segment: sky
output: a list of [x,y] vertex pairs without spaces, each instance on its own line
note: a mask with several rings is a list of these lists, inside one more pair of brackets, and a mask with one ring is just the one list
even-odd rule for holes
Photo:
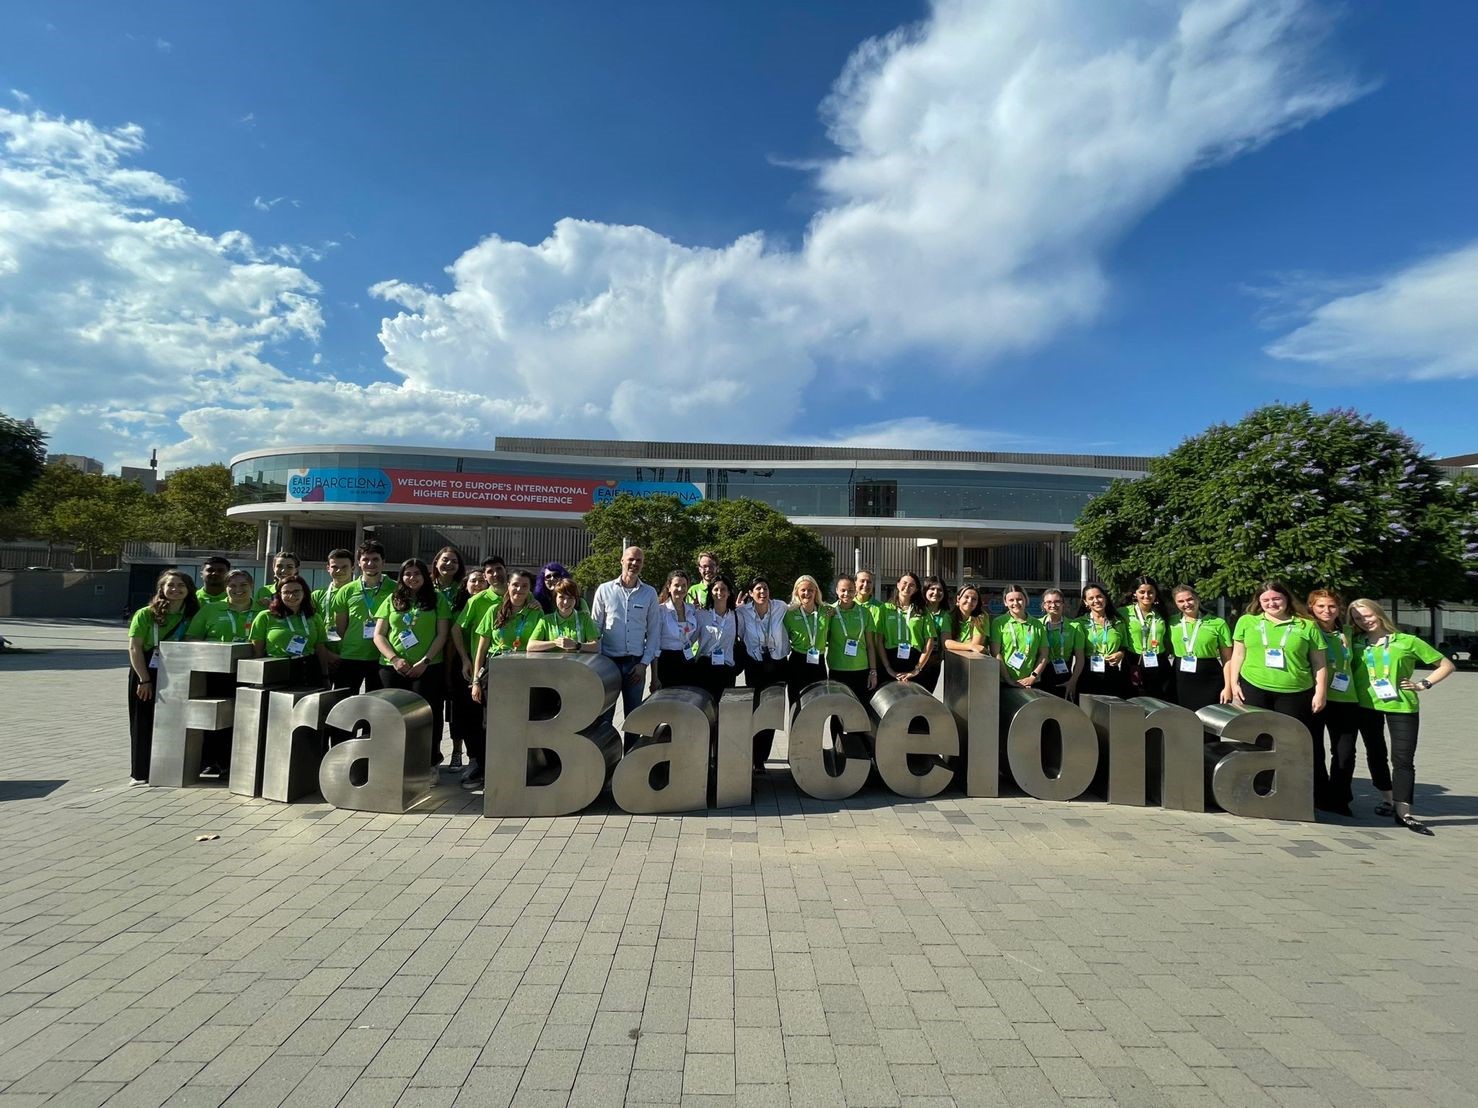
[[136,466],[156,448],[165,470],[284,443],[382,443],[489,450],[500,435],[1152,454],[1272,401],[1353,408],[1401,427],[1437,457],[1478,451],[1478,148],[1471,142],[1478,102],[1471,58],[1478,6],[1462,0],[1338,3],[1327,0],[859,0],[439,5],[131,2],[38,5],[0,1],[0,410],[48,430],[52,449]]

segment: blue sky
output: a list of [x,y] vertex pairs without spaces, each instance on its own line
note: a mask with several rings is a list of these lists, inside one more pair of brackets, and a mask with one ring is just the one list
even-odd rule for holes
[[53,448],[134,464],[157,446],[166,469],[283,441],[376,441],[487,448],[497,433],[1149,453],[1273,399],[1353,407],[1398,424],[1438,456],[1473,451],[1478,372],[1478,155],[1470,141],[1478,100],[1470,55],[1478,9],[1465,3],[1339,5],[1302,0],[946,3],[461,5],[427,14],[368,4],[6,6],[0,61],[0,408],[51,429]]

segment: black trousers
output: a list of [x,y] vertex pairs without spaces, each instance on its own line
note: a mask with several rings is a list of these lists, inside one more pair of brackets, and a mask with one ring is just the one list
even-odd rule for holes
[[482,706],[473,701],[471,694],[471,685],[463,676],[461,659],[453,651],[446,656],[443,667],[446,678],[446,694],[447,714],[455,751],[455,744],[460,742],[471,755],[473,742],[482,736],[484,725]]
[[439,764],[441,760],[440,745],[444,723],[443,710],[444,682],[443,663],[435,663],[428,666],[419,677],[402,676],[390,666],[382,666],[384,687],[406,689],[424,698],[430,705],[433,713],[432,734],[432,764]]
[[133,779],[148,781],[152,749],[152,737],[155,709],[154,700],[142,701],[138,699],[137,692],[140,681],[130,665],[128,672],[128,714],[130,745],[130,775]]
[[1126,652],[1124,664],[1131,695],[1153,697],[1174,702],[1177,676],[1173,667],[1175,659],[1171,655],[1164,653],[1157,655],[1158,665],[1146,668],[1142,655]]
[[382,666],[379,659],[346,659],[341,657],[333,676],[332,687],[336,689],[348,689],[358,691],[363,684],[365,692],[374,691],[386,686],[383,679],[384,673],[391,672],[388,667]]
[[[1314,727],[1312,705],[1314,691],[1312,688],[1296,692],[1277,692],[1252,685],[1243,677],[1239,681],[1244,703],[1250,706],[1275,711],[1295,718],[1312,732]],[[1317,797],[1320,784],[1320,773],[1316,771],[1315,787]]]
[[786,681],[789,699],[792,710],[799,704],[800,693],[811,684],[828,679],[824,653],[817,663],[807,662],[805,653],[792,650],[788,660],[786,674]]
[[[1322,799],[1316,791],[1316,804],[1327,807],[1343,808],[1349,805],[1353,797],[1352,784],[1355,768],[1356,737],[1359,729],[1360,709],[1357,703],[1331,700],[1327,702],[1325,708],[1314,715],[1314,756],[1321,762],[1327,761],[1327,793]],[[1384,762],[1385,747],[1382,739],[1380,750]],[[1389,788],[1389,774],[1385,788]]]
[[[1403,713],[1385,712],[1361,706],[1359,710],[1359,732],[1364,744],[1373,783],[1378,790],[1391,791],[1395,802],[1411,805],[1414,793],[1414,757],[1419,731],[1419,713]],[[1388,733],[1390,742],[1388,763],[1385,737]]]
[[1088,694],[1121,697],[1129,695],[1128,682],[1121,666],[1117,667],[1106,664],[1104,673],[1093,673],[1090,659],[1079,677],[1077,689],[1079,695]]
[[1198,658],[1196,672],[1190,673],[1178,670],[1179,659],[1171,659],[1177,665],[1174,699],[1176,703],[1193,711],[1219,703],[1224,686],[1224,671],[1220,658]]
[[868,679],[869,671],[865,668],[853,670],[848,670],[833,668],[829,674],[830,678],[847,686],[857,697],[864,706],[869,704],[873,690],[868,689]]
[[[787,660],[768,658],[756,658],[746,652],[743,665],[747,688],[758,690],[786,683]],[[774,736],[774,730],[765,730],[755,734],[753,741],[753,764],[755,769],[763,769],[772,751]]]
[[670,688],[685,687],[703,688],[702,677],[698,669],[698,664],[682,651],[676,650],[662,650],[655,661],[656,675],[661,688]]
[[715,665],[707,656],[698,658],[694,663],[694,675],[699,682],[701,687],[713,697],[715,704],[715,709],[725,690],[734,687],[740,670],[739,664]]

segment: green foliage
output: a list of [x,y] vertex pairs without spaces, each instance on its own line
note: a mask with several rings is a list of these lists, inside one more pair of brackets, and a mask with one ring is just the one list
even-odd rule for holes
[[1118,483],[1084,507],[1074,547],[1092,558],[1107,587],[1121,594],[1134,576],[1146,572],[1166,586],[1191,582],[1206,596],[1247,597],[1264,578],[1282,578],[1297,594],[1323,584],[1345,593],[1426,602],[1467,598],[1478,589],[1478,482],[1449,480],[1403,433],[1344,409],[1318,414],[1306,405],[1272,405],[1252,412],[1234,426],[1216,425],[1153,462],[1146,478]]
[[33,423],[17,420],[0,411],[0,510],[14,507],[20,498],[39,478],[44,469],[46,433],[38,429]]
[[49,465],[19,502],[15,512],[15,526],[18,534],[54,542],[71,542],[89,554],[118,554],[128,541],[158,539],[162,529],[156,498],[136,484],[115,476],[83,473],[67,465]]
[[640,498],[624,494],[586,514],[585,523],[591,534],[593,551],[574,571],[583,590],[618,576],[623,541],[643,547],[646,556],[642,578],[660,588],[670,570],[680,568],[694,576],[698,553],[707,550],[717,554],[727,574],[740,586],[757,575],[768,577],[777,595],[788,596],[791,583],[802,573],[812,573],[825,585],[832,575],[832,556],[815,532],[793,525],[783,514],[758,501],[743,499],[699,502],[686,509],[675,495]]
[[216,463],[177,470],[171,473],[159,495],[163,512],[162,525],[166,538],[183,546],[235,551],[253,545],[257,532],[253,526],[230,521],[225,510],[232,505],[233,489],[229,469],[224,464]]

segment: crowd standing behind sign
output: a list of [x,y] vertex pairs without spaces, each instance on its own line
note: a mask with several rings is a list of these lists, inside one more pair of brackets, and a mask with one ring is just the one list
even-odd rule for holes
[[[288,659],[300,679],[345,690],[408,689],[425,699],[433,711],[433,765],[446,763],[469,790],[485,785],[486,695],[487,659],[528,652],[600,653],[617,666],[626,716],[659,688],[699,688],[717,699],[741,678],[750,689],[784,688],[792,705],[816,682],[833,679],[864,699],[892,682],[935,692],[945,653],[997,659],[1002,686],[1036,690],[1075,702],[1082,695],[1155,698],[1195,711],[1217,703],[1268,709],[1298,720],[1313,736],[1314,804],[1319,810],[1351,816],[1357,737],[1381,800],[1373,813],[1419,834],[1432,834],[1411,812],[1421,695],[1453,673],[1453,663],[1418,637],[1400,632],[1378,602],[1319,589],[1302,601],[1276,579],[1262,582],[1234,627],[1204,611],[1194,586],[1181,583],[1168,590],[1142,576],[1120,604],[1096,581],[1084,587],[1077,618],[1068,618],[1060,589],[1041,594],[1042,618],[1032,617],[1027,592],[1014,584],[1001,593],[1005,613],[991,619],[980,589],[904,573],[884,602],[869,571],[838,576],[828,592],[810,575],[792,582],[731,581],[710,551],[697,557],[698,574],[674,568],[659,591],[640,579],[645,556],[638,546],[623,551],[621,575],[599,586],[589,603],[563,565],[510,573],[500,557],[469,568],[453,546],[440,550],[430,565],[408,558],[393,579],[384,572],[384,548],[369,540],[356,551],[336,548],[326,559],[330,585],[310,592],[295,554],[279,551],[272,559],[274,582],[253,593],[253,576],[216,556],[201,565],[201,586],[179,568],[161,574],[151,602],[134,613],[129,630],[128,704],[133,782],[148,783],[158,648],[163,641],[250,642],[254,656]],[[229,730],[205,741],[201,776],[224,776],[230,763]],[[764,775],[773,739],[773,729],[754,734],[752,772]]]

